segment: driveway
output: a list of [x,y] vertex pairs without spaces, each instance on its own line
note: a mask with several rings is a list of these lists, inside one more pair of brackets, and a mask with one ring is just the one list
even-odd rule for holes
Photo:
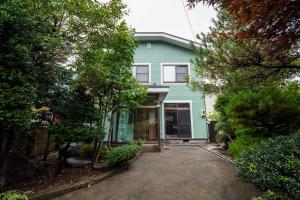
[[129,171],[123,172],[104,181],[87,188],[67,194],[57,199],[60,200],[99,200],[103,199],[116,200],[138,200],[142,199],[149,200],[197,200],[248,200],[259,192],[250,184],[241,182],[234,177],[234,166],[211,153],[197,146],[168,146],[168,150],[164,150],[160,153],[145,153],[131,166]]

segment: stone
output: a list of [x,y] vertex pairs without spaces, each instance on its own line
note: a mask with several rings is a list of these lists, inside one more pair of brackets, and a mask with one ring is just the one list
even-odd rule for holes
[[76,168],[80,168],[85,167],[91,164],[91,161],[89,160],[85,160],[78,157],[68,157],[70,158],[66,158],[65,163],[66,167]]
[[[74,157],[78,157],[80,156],[79,152],[80,148],[82,145],[82,144],[75,143],[71,143],[64,156],[66,158]],[[61,150],[65,148],[67,144],[65,144],[61,146],[60,149]]]

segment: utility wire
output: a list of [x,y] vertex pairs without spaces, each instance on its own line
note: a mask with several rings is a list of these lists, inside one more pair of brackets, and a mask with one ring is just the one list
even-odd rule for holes
[[184,3],[184,0],[181,0],[183,8],[187,18],[189,26],[193,36],[194,40],[195,42],[196,40],[196,36],[192,27],[190,19],[187,12],[186,7]]

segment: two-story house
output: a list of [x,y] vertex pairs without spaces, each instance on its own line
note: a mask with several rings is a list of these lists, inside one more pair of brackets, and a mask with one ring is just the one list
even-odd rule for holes
[[118,130],[118,134],[113,133],[113,141],[127,141],[135,139],[141,139],[148,143],[164,140],[174,140],[188,142],[207,139],[207,131],[205,113],[205,103],[203,93],[198,91],[194,93],[187,85],[187,76],[192,77],[195,75],[192,61],[196,56],[192,49],[190,40],[185,39],[172,35],[160,32],[140,32],[135,34],[139,41],[139,45],[135,53],[132,68],[133,74],[137,80],[148,87],[148,96],[156,100],[151,104],[141,106],[132,112],[122,112],[119,119],[120,123]]

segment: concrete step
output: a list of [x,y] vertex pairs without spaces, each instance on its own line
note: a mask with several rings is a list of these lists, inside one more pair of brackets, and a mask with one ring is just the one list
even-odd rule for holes
[[166,145],[170,144],[168,145],[176,144],[176,145],[180,144],[184,145],[185,144],[195,144],[202,145],[207,144],[207,140],[197,140],[193,139],[195,140],[189,139],[165,139],[165,143]]
[[143,144],[143,152],[160,152],[160,149],[158,144]]

